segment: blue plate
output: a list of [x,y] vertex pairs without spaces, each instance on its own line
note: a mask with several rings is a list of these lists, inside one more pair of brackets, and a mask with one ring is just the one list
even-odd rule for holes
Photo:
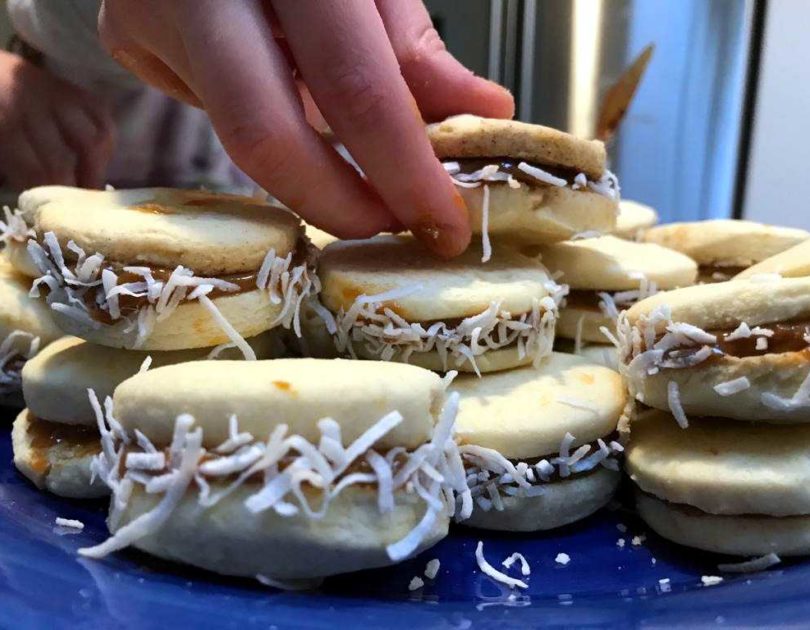
[[[788,562],[769,571],[750,575],[727,576],[722,585],[702,586],[702,575],[716,575],[719,557],[680,549],[652,535],[626,508],[605,511],[576,526],[552,534],[500,535],[457,527],[445,541],[418,557],[396,567],[331,578],[315,593],[284,593],[248,580],[226,579],[201,571],[161,562],[130,550],[97,562],[77,557],[76,550],[106,538],[104,503],[61,500],[38,491],[13,469],[10,439],[5,430],[0,438],[0,627],[31,628],[189,627],[248,628],[258,627],[371,628],[477,627],[506,628],[544,625],[563,627],[621,627],[649,625],[805,625],[810,616],[810,563]],[[514,551],[522,552],[532,566],[528,589],[514,594],[478,571],[474,555],[477,540],[483,540],[485,556],[495,566]],[[417,592],[409,592],[408,585],[432,557],[441,559],[440,573]],[[57,516],[82,520],[86,525],[81,533],[66,533],[53,526]],[[564,566],[554,561],[559,553],[569,554],[570,562]],[[510,572],[520,579],[519,563]]]

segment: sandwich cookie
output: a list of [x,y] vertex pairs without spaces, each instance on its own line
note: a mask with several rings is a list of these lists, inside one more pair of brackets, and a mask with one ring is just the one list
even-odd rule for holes
[[489,235],[507,237],[531,243],[557,242],[587,231],[610,233],[614,228],[618,211],[619,187],[615,176],[606,169],[606,154],[603,142],[584,140],[552,128],[511,120],[489,119],[468,115],[462,115],[428,126],[427,131],[435,152],[453,179],[469,210],[473,232],[482,234],[486,244]]
[[285,210],[249,198],[195,191],[158,188],[121,191],[90,191],[47,199],[32,211],[35,236],[27,246],[41,273],[31,293],[45,293],[58,325],[67,332],[104,346],[163,351],[229,344],[239,347],[248,359],[254,357],[245,339],[280,325],[300,332],[298,317],[302,301],[317,291],[317,279],[312,272],[308,249],[299,220]]
[[748,268],[736,275],[734,279],[744,279],[756,276],[771,275],[775,274],[784,277],[805,277],[810,276],[810,240],[806,240],[786,250]]
[[711,220],[704,221],[666,224],[649,229],[644,233],[643,240],[649,243],[655,243],[683,253],[697,262],[700,267],[700,281],[709,283],[728,280],[748,267],[760,262],[810,238],[810,232],[799,229],[766,225],[750,221],[734,220]]
[[0,405],[5,404],[21,407],[21,371],[26,361],[36,355],[39,350],[61,336],[61,332],[54,322],[50,311],[45,304],[29,298],[28,293],[31,280],[17,272],[11,265],[6,257],[0,251]]
[[[25,364],[22,373],[23,393],[27,407],[16,419],[12,433],[15,466],[38,487],[59,495],[74,498],[92,498],[109,494],[108,488],[99,480],[92,481],[91,461],[100,451],[100,440],[95,413],[88,397],[88,389],[103,397],[112,396],[114,389],[123,381],[145,369],[178,363],[205,360],[208,350],[192,350],[149,353],[116,349],[89,343],[74,337],[64,337],[52,343]],[[271,331],[248,340],[258,357],[271,358],[278,347]],[[231,347],[220,354],[221,359],[240,357],[239,351]]]
[[669,415],[657,410],[647,410],[633,420],[626,458],[626,468],[637,489],[637,509],[643,520],[660,535],[677,543],[712,552],[746,556],[758,556],[770,553],[782,555],[801,555],[810,553],[810,460],[808,453],[810,426],[779,427],[709,418],[696,420],[687,430],[681,430]]
[[658,214],[655,209],[650,206],[632,200],[622,199],[619,203],[619,212],[613,234],[621,238],[632,240],[641,240],[644,231],[652,227],[657,224],[659,219]]
[[323,315],[334,335],[337,350],[353,357],[405,362],[438,371],[457,370],[480,373],[502,370],[539,362],[551,352],[558,309],[565,289],[553,281],[541,263],[506,246],[498,248],[488,263],[480,263],[481,249],[474,246],[453,260],[438,261],[411,236],[381,236],[366,240],[337,242],[327,247],[320,258],[319,273],[323,287],[321,299],[327,311]]
[[457,447],[451,437],[457,406],[457,394],[445,398],[445,383],[437,375],[413,366],[388,363],[303,359],[253,362],[199,362],[154,369],[121,383],[100,422],[104,450],[99,462],[101,474],[114,493],[108,523],[113,536],[97,547],[80,552],[95,558],[130,545],[154,555],[228,575],[261,576],[275,580],[301,580],[392,564],[430,547],[446,535],[458,494],[461,498],[461,517],[473,507]]
[[510,531],[529,531],[553,529],[585,518],[609,502],[620,480],[619,458],[623,450],[617,428],[626,403],[626,394],[620,374],[572,355],[555,353],[539,369],[523,368],[481,377],[459,376],[452,387],[461,394],[456,433],[475,505],[471,516],[464,524],[479,528]]
[[810,278],[781,279],[768,276],[751,279],[688,287],[655,295],[636,304],[620,317],[616,344],[620,351],[621,369],[635,398],[651,407],[671,411],[682,425],[687,425],[687,415],[728,417],[732,419],[778,423],[807,423],[810,419]]
[[697,265],[687,256],[657,245],[631,242],[611,235],[552,244],[537,248],[542,263],[561,281],[571,287],[557,321],[557,337],[575,340],[578,348],[583,343],[609,343],[602,329],[614,330],[619,311],[658,291],[694,284],[697,276]]

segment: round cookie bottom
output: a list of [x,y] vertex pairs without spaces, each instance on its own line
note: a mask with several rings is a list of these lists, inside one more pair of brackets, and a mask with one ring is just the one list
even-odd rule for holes
[[67,439],[47,448],[44,453],[37,452],[43,448],[33,444],[29,430],[30,423],[37,421],[26,408],[15,419],[12,429],[12,444],[15,467],[39,489],[67,498],[88,499],[103,497],[109,495],[109,488],[99,479],[92,480],[91,463],[96,453],[100,451],[100,444],[97,452],[85,452]]
[[[518,188],[512,188],[505,183],[488,184],[490,193],[488,231],[491,236],[502,236],[513,240],[535,244],[559,242],[570,238],[576,234],[589,231],[609,233],[614,229],[618,212],[618,202],[587,190],[574,190],[568,187],[534,186],[523,184]],[[458,189],[468,208],[473,232],[480,234],[482,230],[483,200],[484,185],[473,188],[459,187]]]
[[[651,407],[669,412],[668,387],[671,380],[678,385],[681,405],[687,416],[714,416],[737,420],[783,424],[801,424],[810,422],[807,406],[797,405],[789,409],[776,409],[762,402],[761,394],[767,392],[786,399],[792,398],[810,372],[810,351],[778,353],[742,358],[727,356],[717,357],[691,368],[675,369],[663,369],[652,375],[645,374],[641,377],[628,375],[630,389],[638,400]],[[750,381],[750,387],[730,396],[722,396],[714,389],[716,385],[734,380],[744,376]]]
[[[253,514],[244,505],[245,499],[256,490],[242,486],[209,509],[198,505],[196,493],[188,492],[159,531],[135,541],[132,546],[161,558],[184,563],[226,575],[252,577],[260,575],[279,580],[311,579],[394,564],[386,554],[386,546],[398,541],[420,522],[425,512],[425,504],[417,495],[396,492],[394,510],[383,515],[379,512],[376,487],[351,486],[343,490],[331,503],[325,516],[318,520],[302,516],[282,517],[271,509]],[[115,528],[119,528],[155,507],[162,496],[146,494],[141,486],[136,486]],[[431,530],[419,546],[414,555],[434,545],[448,534],[449,518],[441,514]]]
[[[167,351],[211,347],[230,342],[229,338],[206,308],[197,301],[181,303],[171,315],[155,323],[154,328],[144,344],[136,349],[148,351]],[[253,337],[272,328],[270,324],[280,313],[282,305],[271,302],[268,292],[256,290],[215,298],[211,301],[243,338]],[[116,348],[135,349],[137,329],[125,332],[130,322],[121,320],[112,325],[90,326],[58,311],[53,311],[54,321],[64,332],[94,343]]]
[[606,505],[613,497],[621,478],[621,472],[601,468],[588,475],[547,484],[542,495],[534,497],[523,497],[501,496],[505,509],[498,511],[494,507],[486,512],[476,505],[470,518],[460,523],[463,525],[486,530],[524,532],[550,530],[582,520]]
[[664,538],[682,545],[716,553],[744,556],[758,556],[770,553],[787,556],[810,554],[810,516],[803,515],[784,517],[773,517],[765,515],[747,515],[735,516],[704,513],[690,513],[637,489],[636,494],[636,504],[639,515],[655,532]]

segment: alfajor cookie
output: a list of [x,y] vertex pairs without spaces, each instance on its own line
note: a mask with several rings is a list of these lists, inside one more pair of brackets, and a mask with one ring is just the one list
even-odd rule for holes
[[319,266],[325,319],[334,318],[329,324],[339,351],[353,357],[406,362],[439,371],[456,370],[482,372],[496,371],[539,362],[551,352],[558,305],[564,293],[539,262],[504,245],[498,248],[489,262],[480,263],[481,249],[474,246],[455,259],[442,261],[432,258],[424,247],[411,236],[382,236],[367,240],[334,242],[323,251]]
[[489,119],[462,114],[428,126],[427,131],[435,152],[453,179],[469,210],[473,232],[486,235],[503,236],[531,243],[556,242],[586,231],[610,232],[614,228],[618,209],[619,187],[615,176],[606,169],[606,153],[602,142],[582,139],[552,128],[511,120]]
[[16,271],[10,264],[4,255],[0,251],[0,404],[11,404],[19,407],[21,382],[20,372],[26,361],[37,354],[40,349],[60,337],[62,333],[56,325],[47,306],[35,300],[30,299],[28,295],[30,280]]
[[531,531],[552,529],[585,518],[606,504],[612,497],[621,477],[619,459],[623,449],[619,439],[618,425],[626,404],[626,393],[620,376],[617,372],[589,362],[583,358],[555,352],[539,369],[525,368],[486,375],[480,379],[470,376],[458,376],[452,387],[461,394],[456,433],[475,505],[471,516],[464,524],[480,528],[510,531]]
[[608,343],[602,329],[614,330],[619,311],[658,291],[695,284],[698,266],[687,256],[654,244],[630,242],[613,236],[601,237],[556,243],[536,248],[542,262],[557,279],[570,287],[558,319],[556,333],[558,337],[591,343]]
[[[88,396],[89,389],[102,398],[112,395],[118,385],[142,370],[184,362],[205,360],[210,352],[206,349],[147,353],[138,351],[128,351],[101,346],[68,336],[54,341],[26,363],[22,371],[22,389],[27,408],[15,421],[13,435],[14,462],[18,469],[38,487],[58,495],[76,498],[91,498],[108,494],[106,485],[93,478],[91,467],[93,457],[101,451],[96,415]],[[279,348],[274,331],[270,331],[248,340],[257,357],[265,359],[274,357]],[[218,355],[219,359],[239,358],[240,354],[236,348],[225,349]]]
[[750,221],[734,220],[712,220],[696,222],[674,223],[657,226],[646,231],[642,237],[645,242],[658,244],[683,253],[696,261],[700,267],[700,281],[705,282],[714,282],[727,280],[749,267],[781,252],[809,238],[810,232],[799,229],[767,225]]
[[389,363],[289,359],[252,362],[199,362],[154,369],[122,382],[99,418],[104,448],[99,471],[114,493],[108,523],[113,537],[96,547],[80,551],[95,558],[130,545],[155,555],[229,575],[263,576],[276,580],[307,579],[391,564],[431,546],[445,536],[459,494],[463,512],[469,513],[472,505],[456,444],[451,438],[458,396],[445,397],[445,384],[437,375],[413,366]]
[[685,426],[688,415],[725,417],[734,419],[778,423],[808,423],[810,419],[810,278],[755,277],[751,279],[700,285],[657,294],[636,304],[620,317],[616,342],[620,350],[621,367],[633,395],[640,401],[656,409],[669,410]]
[[637,489],[637,507],[640,515],[658,534],[677,543],[713,552],[747,556],[757,556],[770,553],[797,555],[810,553],[810,470],[808,452],[810,441],[810,426],[777,427],[760,424],[749,424],[714,418],[699,418],[685,430],[680,428],[667,413],[656,410],[643,412],[633,421],[626,456],[626,468]]
[[621,199],[619,203],[619,212],[613,234],[621,238],[632,240],[641,240],[644,231],[652,227],[657,224],[659,219],[657,211],[652,207],[639,202],[625,199]]
[[253,357],[245,339],[280,325],[297,331],[301,303],[317,290],[317,279],[312,272],[308,249],[299,220],[285,210],[250,198],[196,191],[155,188],[120,191],[74,191],[63,196],[45,195],[30,211],[36,236],[27,246],[42,275],[34,284],[33,294],[45,293],[58,325],[67,332],[105,346],[147,350],[173,350],[231,344],[240,348],[248,359]]
[[786,250],[749,267],[736,275],[734,279],[744,279],[764,275],[775,274],[785,277],[805,277],[810,276],[810,240],[806,240]]

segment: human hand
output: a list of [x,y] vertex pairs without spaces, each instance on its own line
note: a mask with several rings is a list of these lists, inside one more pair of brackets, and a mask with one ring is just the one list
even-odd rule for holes
[[17,191],[43,184],[57,184],[99,188],[104,182],[107,164],[111,158],[113,143],[113,124],[106,110],[86,91],[52,76],[16,55],[0,51],[0,182]]
[[[447,53],[420,0],[203,0],[104,0],[99,18],[100,39],[112,56],[142,79],[176,97],[205,108],[228,153],[247,174],[309,222],[343,238],[357,238],[406,226],[440,256],[455,256],[466,248],[471,237],[465,204],[435,156],[424,131],[424,124],[462,111],[490,117],[511,117],[515,106],[507,90],[475,76]],[[308,123],[295,78],[297,72],[338,139],[343,142],[368,178],[365,182]]]

